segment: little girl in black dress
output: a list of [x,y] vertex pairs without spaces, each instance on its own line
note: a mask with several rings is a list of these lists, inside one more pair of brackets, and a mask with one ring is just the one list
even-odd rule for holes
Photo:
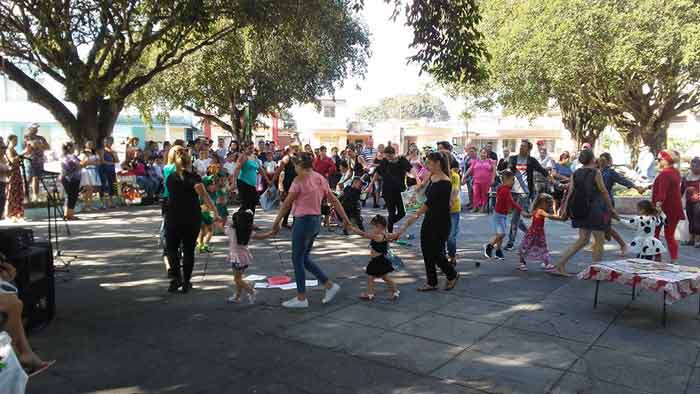
[[348,227],[352,232],[370,240],[370,260],[366,268],[366,272],[368,275],[368,288],[367,292],[360,295],[361,299],[369,301],[373,300],[375,296],[374,291],[374,282],[377,278],[381,278],[389,287],[392,301],[398,300],[400,293],[394,281],[387,275],[395,270],[386,255],[388,252],[388,239],[390,234],[386,233],[387,221],[382,215],[377,215],[369,222],[373,227],[372,232],[364,232],[353,226]]

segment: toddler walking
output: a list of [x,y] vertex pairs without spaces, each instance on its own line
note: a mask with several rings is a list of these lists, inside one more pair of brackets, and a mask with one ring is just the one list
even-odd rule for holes
[[229,246],[228,261],[232,268],[234,277],[235,289],[234,295],[227,298],[228,303],[240,303],[241,295],[245,291],[250,305],[255,303],[256,290],[247,281],[243,280],[243,273],[253,262],[253,257],[248,247],[249,242],[251,238],[258,240],[269,238],[273,233],[269,231],[264,233],[257,233],[253,231],[253,214],[251,210],[246,210],[237,212],[232,215],[231,227],[227,228],[229,241]]
[[660,206],[655,207],[650,200],[641,200],[637,205],[639,215],[631,218],[622,220],[623,224],[636,228],[636,235],[629,245],[629,250],[636,254],[637,258],[649,260],[654,260],[658,258],[666,252],[666,248],[660,240],[655,237],[655,232],[657,228],[664,225],[666,218],[665,214],[661,211]]
[[395,270],[387,257],[388,250],[388,241],[389,235],[386,231],[387,225],[387,220],[381,215],[377,215],[369,222],[373,227],[372,232],[364,232],[353,226],[349,227],[350,231],[363,237],[370,240],[370,260],[366,268],[366,272],[368,276],[367,292],[360,295],[360,298],[367,301],[371,301],[375,298],[374,287],[374,281],[380,277],[389,287],[391,294],[390,299],[394,301],[398,300],[400,293],[395,283],[388,274]]
[[505,258],[501,248],[503,240],[507,232],[506,228],[507,218],[511,210],[515,209],[520,212],[522,216],[527,217],[532,216],[523,211],[522,207],[513,200],[512,193],[512,189],[514,182],[514,175],[510,170],[506,170],[501,173],[502,183],[497,189],[496,198],[496,205],[494,211],[493,221],[495,236],[491,241],[483,246],[483,253],[486,258],[493,258],[494,250],[496,259],[501,260]]
[[526,235],[522,241],[519,250],[520,263],[517,270],[524,271],[528,271],[527,262],[541,262],[543,268],[547,271],[553,270],[557,267],[551,264],[544,229],[545,219],[557,220],[564,221],[562,217],[548,213],[553,202],[553,197],[545,193],[540,193],[537,197],[532,207],[532,223]]

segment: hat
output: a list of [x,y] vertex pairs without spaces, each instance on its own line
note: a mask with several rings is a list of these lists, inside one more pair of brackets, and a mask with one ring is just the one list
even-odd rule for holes
[[545,145],[545,141],[543,140],[539,140],[535,143],[539,146],[540,145]]
[[590,150],[592,147],[593,146],[589,143],[585,143],[582,145],[582,149],[586,149]]
[[35,122],[30,124],[27,127],[27,129],[36,129],[40,128],[40,124]]
[[657,158],[660,160],[664,160],[671,164],[675,161],[672,155],[669,151],[663,150],[659,152]]

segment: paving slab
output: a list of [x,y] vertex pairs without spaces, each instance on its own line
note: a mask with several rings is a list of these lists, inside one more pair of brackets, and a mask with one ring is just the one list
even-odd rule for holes
[[[690,377],[693,367],[680,363],[667,361],[656,358],[645,357],[613,350],[593,347],[574,365],[572,371],[592,379],[600,380],[633,388],[642,391],[661,394],[676,393],[683,393]],[[663,348],[659,348],[660,353]]]
[[[385,332],[365,343],[359,344],[350,352],[360,357],[373,359],[388,365],[395,365],[422,374],[427,374],[448,362],[459,354],[465,348],[457,346],[441,343],[413,336],[391,332]],[[414,357],[419,354],[422,357]]]
[[280,335],[316,346],[338,350],[351,351],[362,345],[371,341],[384,332],[382,329],[357,324],[326,317],[319,317],[308,321],[300,323],[289,328]]
[[459,298],[440,308],[435,310],[436,313],[448,316],[492,324],[500,324],[504,322],[516,313],[521,310],[521,308],[511,305],[473,298]]
[[484,338],[478,341],[470,350],[503,358],[551,368],[568,369],[582,355],[587,351],[588,346],[581,343],[566,340],[547,335],[501,327],[491,332]]
[[698,341],[686,338],[677,337],[672,335],[626,326],[624,322],[616,321],[596,342],[596,346],[604,347],[628,353],[655,358],[661,360],[666,360],[690,365],[694,365],[700,350],[700,344]]
[[533,365],[520,360],[514,360],[471,351],[467,351],[432,374],[434,376],[461,384],[490,393],[504,394],[537,393],[547,393],[564,373],[563,371]]
[[422,312],[412,311],[399,311],[387,308],[383,308],[379,306],[375,306],[368,304],[354,304],[330,313],[328,317],[335,319],[386,329],[392,328],[420,316]]
[[573,373],[567,373],[551,392],[550,394],[649,394],[648,392],[640,391],[639,389],[626,387],[590,378],[586,376]]
[[433,313],[429,313],[398,326],[396,330],[406,334],[439,341],[462,347],[467,347],[471,346],[495,328],[494,326],[476,322],[441,315]]

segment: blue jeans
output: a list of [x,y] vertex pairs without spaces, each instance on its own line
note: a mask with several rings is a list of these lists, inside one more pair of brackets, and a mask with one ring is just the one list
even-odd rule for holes
[[449,236],[446,244],[447,246],[447,253],[450,258],[454,258],[456,255],[456,239],[459,233],[460,212],[455,212],[450,214],[451,220],[451,226]]
[[143,188],[146,193],[148,197],[153,197],[157,191],[158,185],[158,181],[146,176],[137,176],[136,178],[137,184]]
[[308,216],[295,217],[292,230],[292,261],[294,269],[297,291],[300,295],[305,293],[305,270],[311,272],[318,280],[321,285],[327,282],[328,278],[322,271],[318,265],[310,259],[310,255],[316,236],[320,233],[321,216],[307,215]]
[[[508,241],[509,244],[514,244],[516,240],[518,228],[525,233],[528,233],[528,228],[525,224],[521,219],[521,215],[519,211],[513,210],[512,216],[509,236]],[[521,194],[522,195],[514,195],[515,201],[522,207],[524,211],[529,212],[530,206],[530,196]]]

